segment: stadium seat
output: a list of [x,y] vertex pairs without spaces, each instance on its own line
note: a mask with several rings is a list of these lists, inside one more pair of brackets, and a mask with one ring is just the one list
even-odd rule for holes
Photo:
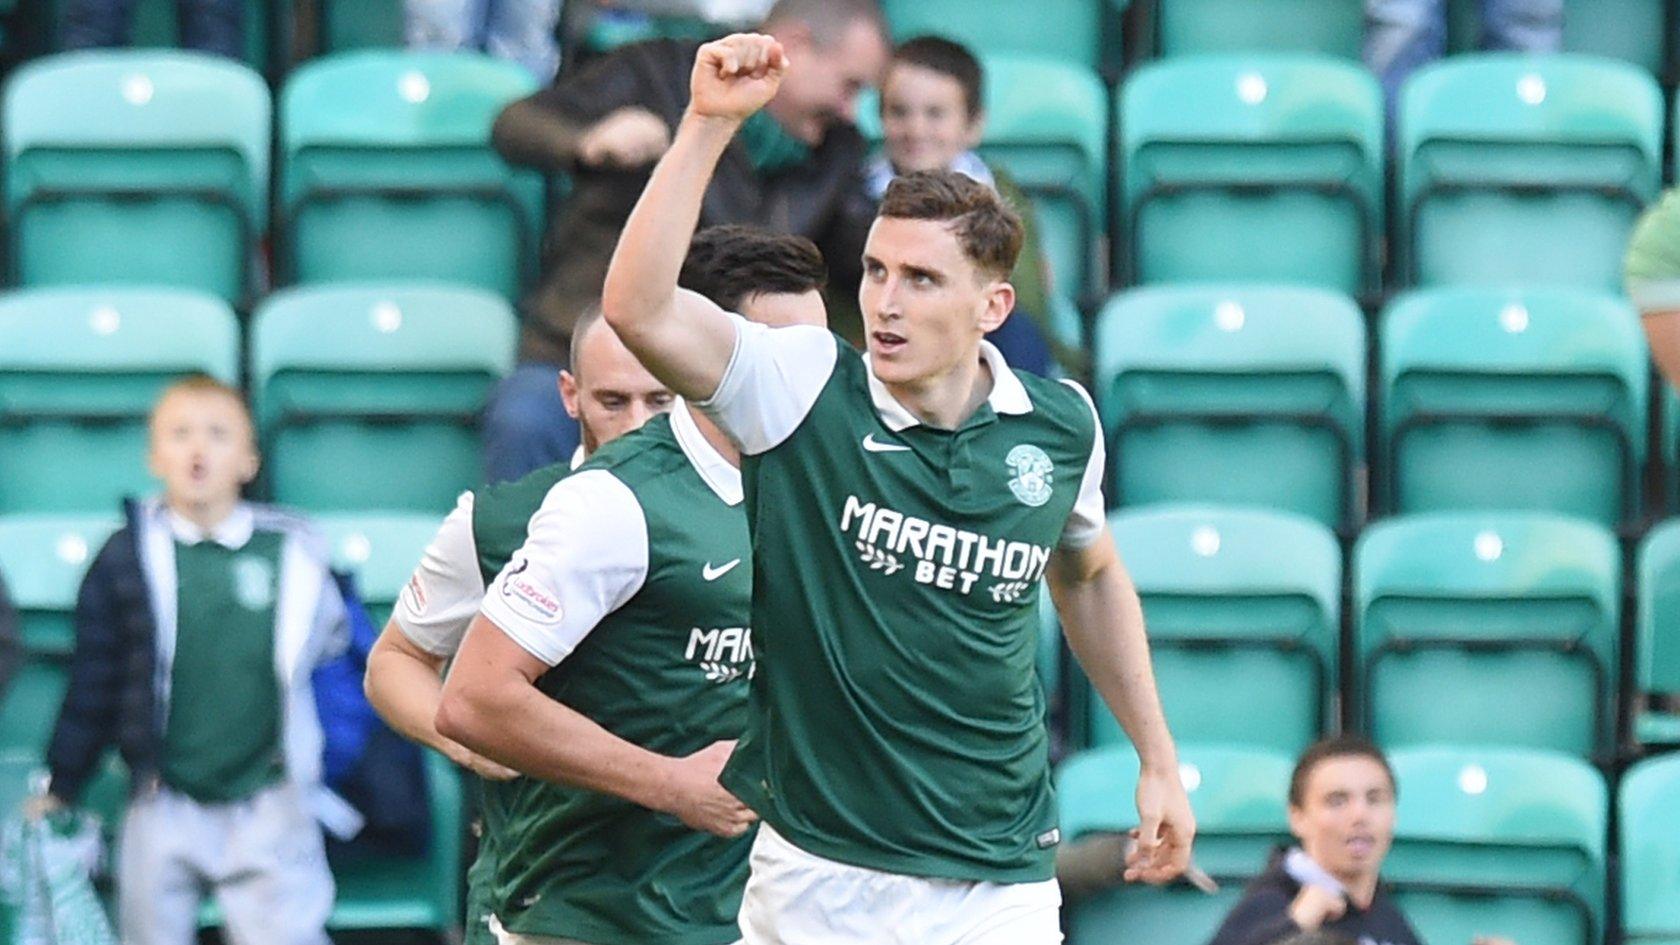
[[324,531],[332,545],[334,567],[354,573],[358,590],[376,627],[384,626],[397,599],[442,521],[442,516],[429,514],[378,514],[330,513],[314,517],[316,524]]
[[1602,941],[1607,799],[1603,776],[1581,760],[1544,751],[1433,747],[1393,751],[1390,757],[1399,788],[1396,839],[1382,872],[1395,889],[1397,903],[1426,942],[1470,942],[1474,936],[1501,936],[1529,945],[1594,945]]
[[481,480],[477,419],[494,383],[511,368],[516,320],[506,301],[480,290],[426,284],[368,284],[295,289],[272,295],[254,316],[252,335],[252,385],[270,492],[275,501],[321,511],[407,510],[444,516],[460,492]]
[[1553,750],[1587,757],[1611,749],[1619,658],[1620,553],[1613,535],[1593,523],[1535,513],[1422,514],[1379,522],[1366,530],[1354,551],[1354,620],[1364,729],[1388,748],[1425,744],[1496,745]]
[[440,754],[426,749],[425,759],[432,833],[427,852],[423,857],[382,856],[364,853],[333,858],[332,864],[337,893],[328,928],[337,931],[373,929],[430,929],[448,935],[461,926],[461,908],[458,892],[464,866],[462,856],[462,790],[460,772]]
[[1315,52],[1358,61],[1361,56],[1365,25],[1363,5],[1353,0],[1246,0],[1235,5],[1224,0],[1158,0],[1156,6],[1158,51],[1162,57],[1215,52]]
[[52,56],[22,67],[7,85],[4,99],[6,199],[13,282],[22,285],[150,284],[198,289],[237,304],[249,297],[251,259],[267,216],[270,98],[262,79],[247,67],[210,55],[168,51],[89,51]]
[[1400,217],[1396,225],[1404,279],[1414,285],[1534,283],[1554,282],[1607,291],[1620,290],[1622,257],[1628,232],[1642,207],[1656,196],[1660,183],[1663,115],[1660,92],[1652,76],[1635,65],[1584,55],[1525,56],[1503,52],[1458,56],[1419,70],[1402,89],[1398,137]]
[[[1648,533],[1638,548],[1636,568],[1637,613],[1634,682],[1636,698],[1655,696],[1680,697],[1680,519],[1671,519]],[[1680,714],[1635,703],[1633,735],[1637,743],[1648,746],[1680,744]]]
[[513,299],[534,271],[544,185],[536,173],[511,169],[489,146],[490,127],[503,105],[532,91],[534,79],[515,63],[481,55],[368,50],[320,59],[295,71],[281,92],[280,257],[283,281],[301,283],[387,279],[436,279],[476,286]]
[[67,679],[68,661],[74,645],[73,613],[81,581],[89,564],[118,524],[114,507],[99,515],[20,515],[0,517],[0,574],[19,616],[25,663],[0,698],[0,748],[18,748],[38,753],[43,750],[59,712]]
[[1501,289],[1465,287],[1417,292],[1395,301],[1382,317],[1380,434],[1385,452],[1379,471],[1388,510],[1402,512],[1472,509],[1532,509],[1581,516],[1611,527],[1636,517],[1647,437],[1648,359],[1637,316],[1624,300],[1573,289]]
[[[1334,535],[1321,524],[1285,513],[1214,506],[1155,506],[1113,514],[1109,525],[1143,602],[1159,690],[1175,738],[1183,742],[1249,745],[1296,753],[1319,736],[1332,714],[1337,678],[1342,555]],[[1090,726],[1093,746],[1124,742],[1123,734],[1102,701],[1093,696]]]
[[184,290],[111,289],[40,289],[0,295],[0,511],[91,511],[111,516],[121,495],[150,492],[156,487],[147,470],[147,417],[160,390],[186,374],[204,373],[231,384],[238,378],[238,323],[228,306],[213,298]]
[[[1672,0],[1563,0],[1563,50],[1617,59],[1637,65],[1660,78],[1666,71],[1664,37],[1667,27],[1664,8],[1672,8]],[[1449,49],[1453,52],[1468,52],[1482,47],[1482,30],[1480,0],[1450,0]]]
[[[1293,760],[1287,755],[1264,750],[1180,744],[1181,775],[1198,823],[1195,863],[1223,885],[1215,897],[1182,884],[1166,887],[1124,886],[1073,903],[1068,910],[1069,945],[1105,945],[1116,942],[1147,942],[1151,945],[1204,945],[1241,894],[1242,884],[1262,872],[1273,845],[1287,839],[1286,796]],[[1133,796],[1138,775],[1137,755],[1128,744],[1083,752],[1066,761],[1058,771],[1057,788],[1063,843],[1074,843],[1094,833],[1123,832],[1137,825]]]
[[402,0],[315,0],[317,25],[322,52],[331,53],[371,47],[398,48],[404,45],[404,12]]
[[1383,204],[1383,103],[1376,81],[1356,63],[1312,55],[1227,54],[1170,59],[1139,68],[1124,85],[1119,98],[1117,166],[1123,168],[1121,188],[1127,233],[1118,267],[1135,284],[1222,281],[1271,281],[1317,286],[1356,296],[1376,289]]
[[1115,296],[1101,312],[1095,328],[1095,395],[1112,455],[1111,503],[1126,506],[1179,500],[1269,506],[1310,517],[1332,527],[1352,526],[1360,504],[1354,492],[1354,472],[1363,457],[1365,342],[1363,316],[1351,300],[1326,291],[1307,288],[1213,285],[1138,289]]
[[1631,767],[1621,779],[1618,798],[1621,874],[1621,916],[1624,940],[1652,945],[1680,945],[1680,844],[1675,841],[1680,835],[1680,754],[1647,759]]
[[[962,43],[981,54],[1012,53],[1059,60],[1086,70],[1115,72],[1120,65],[1118,55],[1121,46],[1121,17],[1131,0],[1047,0],[1029,4],[1011,0],[883,0],[882,6],[895,42],[926,34],[942,35]],[[1050,105],[1050,93],[1043,100]]]

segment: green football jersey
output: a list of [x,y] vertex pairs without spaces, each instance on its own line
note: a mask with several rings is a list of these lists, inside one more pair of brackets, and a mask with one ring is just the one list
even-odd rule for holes
[[1059,835],[1050,776],[1043,695],[1034,670],[1039,585],[1055,548],[1089,544],[1104,527],[1100,483],[1103,460],[1093,406],[1078,387],[1013,372],[990,344],[981,347],[994,379],[990,398],[955,431],[921,426],[872,375],[865,360],[830,334],[802,328],[770,330],[737,320],[738,341],[732,364],[706,409],[744,445],[743,479],[756,568],[752,620],[762,662],[754,682],[747,730],[722,780],[790,842],[818,856],[887,872],[971,881],[1023,882],[1049,879]]
[[[748,622],[752,576],[739,473],[707,444],[683,407],[608,445],[546,493],[526,540],[485,594],[484,613],[511,638],[553,668],[538,680],[540,690],[628,741],[665,756],[683,756],[739,734],[744,726],[748,681],[754,671],[753,645]],[[530,778],[486,784],[486,823],[495,836],[496,873],[490,893],[495,915],[510,932],[614,945],[720,945],[740,938],[736,918],[746,877],[750,836],[727,840],[690,829],[672,816],[656,813],[617,797]]]

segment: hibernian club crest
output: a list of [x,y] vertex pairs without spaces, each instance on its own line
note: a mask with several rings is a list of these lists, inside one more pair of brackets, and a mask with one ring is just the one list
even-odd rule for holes
[[1053,481],[1053,464],[1045,452],[1035,445],[1022,444],[1013,448],[1005,458],[1012,474],[1008,484],[1015,497],[1024,504],[1033,507],[1043,506],[1051,498]]

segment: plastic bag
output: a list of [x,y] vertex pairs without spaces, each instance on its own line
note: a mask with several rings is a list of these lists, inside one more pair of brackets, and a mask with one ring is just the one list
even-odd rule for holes
[[0,891],[11,913],[11,926],[4,945],[117,945],[118,940],[92,882],[103,856],[100,819],[81,812],[62,812],[40,818],[13,817],[0,830]]

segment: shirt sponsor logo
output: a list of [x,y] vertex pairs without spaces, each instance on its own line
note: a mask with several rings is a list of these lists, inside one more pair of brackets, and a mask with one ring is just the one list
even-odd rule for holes
[[503,577],[500,592],[501,597],[515,614],[540,624],[558,624],[562,617],[562,609],[558,597],[551,591],[537,584],[528,573],[529,561],[521,559]]
[[1041,507],[1051,498],[1053,482],[1053,465],[1047,454],[1039,447],[1029,444],[1019,444],[1010,451],[1005,460],[1012,474],[1008,482],[1009,488],[1018,500],[1031,507]]
[[410,610],[416,614],[423,613],[427,605],[427,596],[419,574],[415,573],[411,577],[404,590],[408,596],[408,605]]
[[739,564],[741,559],[737,558],[714,568],[709,561],[704,565],[702,575],[704,580],[708,582],[714,581],[728,573]]
[[907,446],[876,441],[872,433],[865,436],[862,441],[862,445],[867,452],[878,453],[906,451],[911,449]]
[[985,579],[984,591],[999,603],[1015,603],[1037,584],[1048,564],[1050,548],[1026,542],[988,537],[979,533],[939,524],[848,495],[839,522],[842,533],[853,537],[861,559],[871,570],[890,576],[913,566],[912,576],[916,582],[967,595]]
[[232,561],[233,590],[235,598],[240,605],[247,610],[260,611],[270,607],[274,599],[274,569],[266,559],[252,555],[241,555]]
[[744,627],[714,628],[705,629],[692,627],[684,658],[697,663],[710,682],[721,684],[743,677],[752,678],[756,667],[750,628]]

